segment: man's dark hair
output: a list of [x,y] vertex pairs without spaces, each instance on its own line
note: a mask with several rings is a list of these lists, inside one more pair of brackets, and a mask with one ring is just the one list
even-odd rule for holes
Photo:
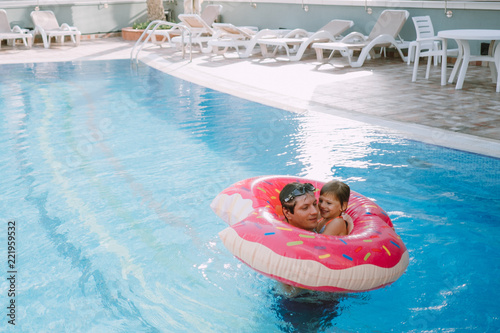
[[[308,193],[314,193],[315,188],[312,184],[308,183],[291,182],[284,186],[279,195],[279,197],[282,207],[287,209],[291,214],[294,214],[294,210],[296,203],[295,198],[299,196],[305,195]],[[300,193],[294,195],[294,190],[296,190]]]

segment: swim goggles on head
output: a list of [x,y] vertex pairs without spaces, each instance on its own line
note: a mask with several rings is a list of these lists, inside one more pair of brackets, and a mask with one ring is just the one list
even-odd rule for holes
[[310,183],[305,183],[303,184],[297,185],[297,187],[289,194],[284,198],[284,202],[288,202],[299,196],[306,194],[306,192],[313,192],[317,189]]

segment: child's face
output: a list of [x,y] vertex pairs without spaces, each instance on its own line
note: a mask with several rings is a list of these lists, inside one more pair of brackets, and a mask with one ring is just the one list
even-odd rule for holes
[[329,194],[324,194],[326,195],[320,195],[319,200],[319,206],[321,217],[325,219],[330,219],[335,218],[341,215],[342,209],[342,208],[338,199],[333,195]]

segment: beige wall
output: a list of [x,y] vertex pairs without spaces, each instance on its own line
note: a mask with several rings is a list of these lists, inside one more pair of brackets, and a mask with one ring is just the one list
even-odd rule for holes
[[[300,4],[257,3],[256,8],[252,7],[249,2],[219,2],[224,6],[220,20],[238,25],[249,25],[261,28],[294,28],[299,27],[312,31],[316,30],[332,19],[350,19],[356,22],[352,30],[368,33],[382,10],[387,7],[372,7],[373,13],[369,15],[362,6],[315,5],[309,4],[309,11],[305,13]],[[118,32],[124,27],[132,25],[134,21],[141,22],[147,19],[145,0],[144,3],[110,4],[105,8],[101,5],[68,5],[40,6],[40,10],[51,10],[55,12],[60,22],[64,22],[78,27],[83,34],[89,34],[111,32]],[[447,18],[444,13],[444,8],[427,9],[417,8],[404,8],[410,12],[410,16],[431,15],[436,31],[448,29],[469,28],[500,29],[500,10],[477,10],[453,9],[453,17]],[[29,15],[34,6],[23,8],[6,8],[10,22],[24,27],[33,27]],[[413,40],[416,36],[411,18],[402,29],[401,36],[406,40]],[[165,8],[173,8],[175,17],[183,11],[183,1],[179,2],[165,2]]]
[[[52,10],[57,16],[59,23],[67,23],[75,26],[84,34],[90,34],[121,31],[123,27],[131,26],[135,21],[140,22],[146,20],[147,14],[145,0],[144,3],[118,4],[109,4],[107,8],[100,5],[64,5],[40,6],[40,10]],[[7,14],[11,24],[16,24],[25,28],[34,28],[29,14],[34,10],[34,6],[20,8],[6,8]]]

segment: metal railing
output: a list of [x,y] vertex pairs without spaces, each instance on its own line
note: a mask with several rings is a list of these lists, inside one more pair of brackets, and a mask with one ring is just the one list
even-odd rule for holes
[[[180,33],[182,49],[182,58],[186,57],[185,56],[185,47],[184,38],[189,37],[189,45],[191,45],[192,39],[191,33],[187,27],[181,24],[166,21],[162,20],[156,20],[149,23],[147,27],[136,42],[131,52],[130,56],[130,60],[138,63],[138,58],[139,54],[147,42],[152,41],[152,37],[157,29],[162,25],[167,25],[172,27],[171,29],[165,30],[167,32],[171,30],[179,29]],[[190,46],[190,56],[189,61],[192,62],[192,49]],[[167,34],[168,41],[171,42],[169,34]]]

